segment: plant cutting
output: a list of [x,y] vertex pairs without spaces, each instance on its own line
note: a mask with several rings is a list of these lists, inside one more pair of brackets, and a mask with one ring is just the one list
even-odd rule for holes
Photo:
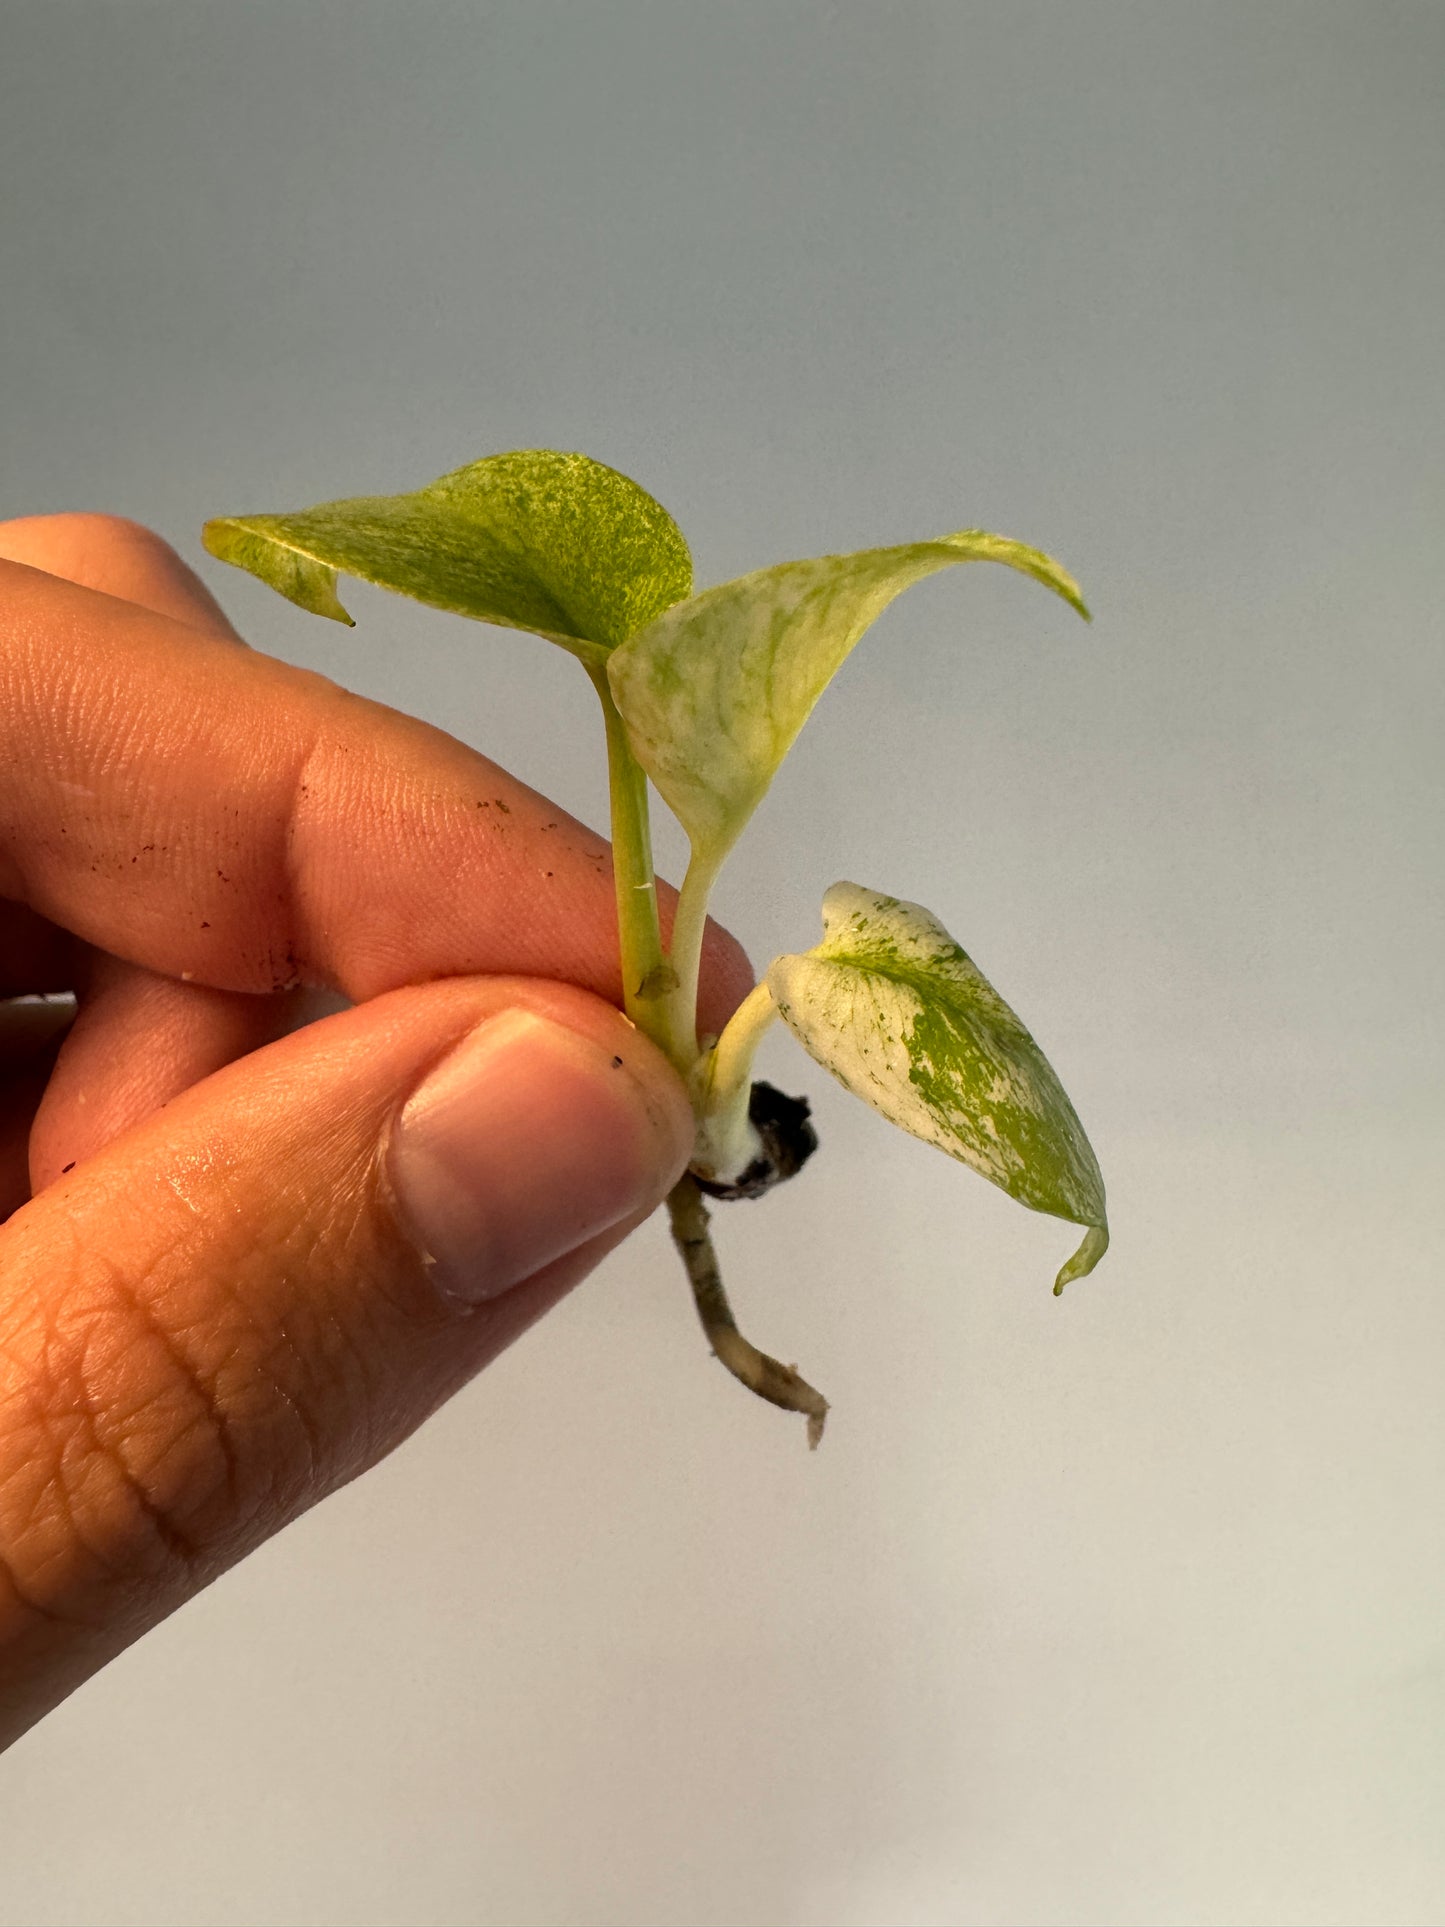
[[[665,1052],[688,1086],[698,1127],[693,1160],[667,1204],[708,1342],[723,1365],[762,1398],[806,1416],[810,1445],[820,1440],[828,1403],[799,1373],[757,1349],[739,1330],[722,1283],[704,1198],[757,1198],[797,1171],[816,1145],[805,1100],[789,1098],[752,1076],[759,1041],[777,1020],[843,1085],[901,1128],[968,1165],[1028,1207],[1083,1227],[1083,1240],[1055,1277],[1054,1292],[1093,1269],[1109,1243],[1102,1178],[1090,1145],[1061,1084],[1026,1028],[937,919],[919,905],[845,881],[824,893],[822,942],[775,959],[717,1037],[699,1035],[695,1005],[710,891],[822,692],[870,624],[909,585],[957,563],[995,561],[1034,578],[1089,618],[1074,578],[1041,551],[983,531],[770,566],[694,594],[690,550],[672,517],[635,482],[581,454],[517,450],[476,462],[409,494],[330,501],[296,513],[224,517],[205,525],[210,553],[250,571],[303,609],[350,625],[335,588],[339,572],[476,620],[532,632],[574,655],[597,691],[605,731],[621,975],[627,1016]],[[691,853],[667,942],[662,939],[651,851],[649,781],[685,830]]]

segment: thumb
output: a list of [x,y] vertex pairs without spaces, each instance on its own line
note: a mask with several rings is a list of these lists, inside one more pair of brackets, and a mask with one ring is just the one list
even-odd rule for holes
[[681,1083],[655,1048],[609,1005],[573,987],[522,979],[457,979],[392,993],[291,1035],[209,1077],[39,1194],[0,1230],[0,1742],[16,1734],[129,1641],[319,1498],[374,1463],[565,1292],[661,1200],[688,1158],[693,1125]]

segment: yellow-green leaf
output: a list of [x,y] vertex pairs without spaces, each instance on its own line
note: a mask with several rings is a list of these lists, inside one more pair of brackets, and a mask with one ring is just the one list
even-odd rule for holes
[[203,538],[213,555],[251,571],[301,607],[345,623],[351,620],[335,594],[338,571],[474,619],[539,633],[593,663],[691,591],[691,560],[684,537],[665,510],[643,489],[616,471],[579,454],[531,449],[494,456],[459,469],[410,494],[338,500],[291,514],[226,517],[207,523]]

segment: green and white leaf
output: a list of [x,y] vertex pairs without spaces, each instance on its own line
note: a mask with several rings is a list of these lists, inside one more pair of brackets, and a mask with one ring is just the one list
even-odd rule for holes
[[845,1086],[901,1128],[960,1159],[1029,1208],[1088,1227],[1088,1235],[1055,1280],[1055,1291],[1093,1268],[1109,1244],[1102,1177],[1086,1135],[1057,1077],[1024,1025],[939,922],[922,907],[841,882],[823,898],[824,940],[813,952],[778,958],[765,979],[782,1017],[812,1056]]
[[980,559],[1003,563],[1044,583],[1088,618],[1074,579],[1042,552],[1000,536],[971,529],[930,541],[781,564],[728,582],[672,606],[612,654],[608,676],[637,758],[681,822],[698,853],[720,859],[744,827],[824,689],[864,632],[903,589],[945,567]]
[[228,517],[207,523],[203,538],[211,553],[252,572],[302,608],[350,624],[335,591],[338,571],[457,614],[540,634],[594,663],[691,591],[692,569],[687,543],[666,510],[629,478],[580,454],[534,449],[494,456],[461,468],[410,494],[337,500],[292,514]]

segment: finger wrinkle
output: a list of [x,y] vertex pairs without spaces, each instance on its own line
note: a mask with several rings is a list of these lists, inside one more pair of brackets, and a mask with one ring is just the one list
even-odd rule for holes
[[[84,1617],[63,1609],[46,1596],[45,1572],[64,1556],[64,1549],[74,1538],[69,1498],[63,1475],[64,1447],[56,1452],[52,1408],[65,1409],[66,1388],[54,1362],[51,1332],[37,1302],[30,1302],[22,1319],[15,1321],[12,1301],[10,1329],[0,1333],[0,1364],[11,1364],[14,1384],[5,1386],[0,1401],[0,1568],[9,1591],[32,1616],[68,1622]],[[57,1517],[63,1530],[58,1539],[54,1527]]]
[[[166,1445],[148,1455],[138,1452],[135,1440],[154,1429],[163,1437],[186,1433],[196,1416],[181,1411],[194,1382],[172,1353],[166,1364],[176,1372],[163,1386],[136,1387],[134,1401],[125,1399],[114,1381],[115,1316],[111,1304],[92,1306],[48,1327],[35,1423],[48,1448],[40,1463],[50,1474],[34,1496],[59,1521],[58,1554],[69,1563],[76,1548],[84,1552],[107,1580],[129,1590],[136,1580],[191,1590],[198,1551],[172,1512],[160,1473],[166,1462]],[[134,1334],[127,1334],[130,1357],[138,1360],[142,1350]]]
[[[202,1563],[202,1544],[178,1520],[213,1509],[218,1493],[243,1528],[251,1522],[242,1513],[243,1492],[238,1457],[225,1411],[214,1384],[184,1349],[185,1325],[169,1328],[147,1302],[144,1279],[136,1283],[111,1266],[111,1291],[162,1358],[170,1378],[161,1392],[149,1387],[130,1414],[115,1399],[108,1408],[95,1400],[97,1442],[108,1450],[168,1547],[183,1554],[183,1563],[193,1570]],[[137,1464],[131,1438],[154,1424],[158,1410],[163,1421],[153,1452]],[[100,1439],[101,1429],[115,1437]]]
[[85,1391],[56,1360],[50,1342],[35,1362],[29,1395],[7,1398],[0,1410],[0,1440],[5,1470],[0,1482],[0,1557],[11,1593],[29,1614],[57,1624],[101,1627],[116,1613],[116,1577],[125,1572],[121,1596],[133,1590],[136,1579],[149,1584],[153,1562],[145,1556],[144,1546],[128,1539],[118,1560],[114,1520],[101,1532],[96,1506],[97,1489],[114,1490],[114,1471],[102,1466]]
[[53,1602],[60,1613],[88,1617],[92,1601],[103,1618],[114,1615],[116,1596],[133,1602],[186,1596],[221,1561],[210,1523],[235,1509],[240,1482],[223,1414],[183,1343],[148,1309],[140,1288],[92,1249],[58,1302],[33,1290],[22,1318],[8,1318],[4,1346],[11,1381],[0,1404],[5,1476],[0,1488],[0,1536],[11,1577],[31,1604]]

